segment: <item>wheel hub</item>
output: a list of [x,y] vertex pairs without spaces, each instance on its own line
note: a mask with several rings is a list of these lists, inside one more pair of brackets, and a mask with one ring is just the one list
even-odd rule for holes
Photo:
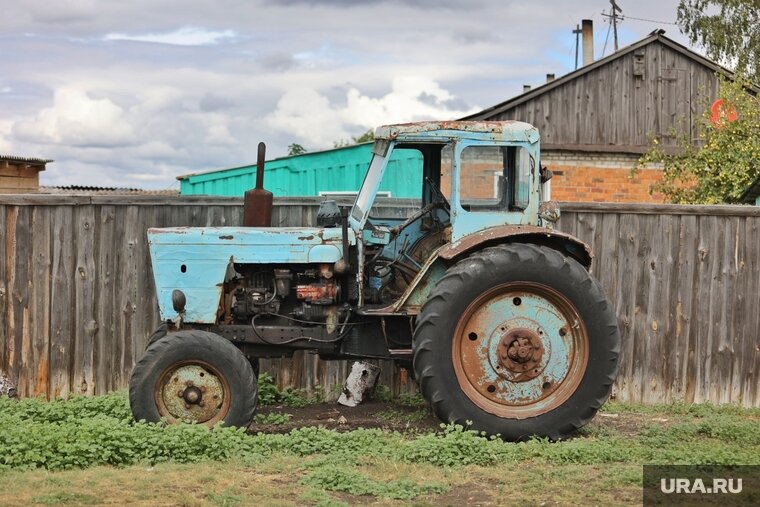
[[202,400],[202,392],[200,388],[193,386],[189,386],[182,392],[182,396],[187,404],[197,404],[199,405],[204,402]]
[[167,369],[162,376],[162,380],[157,387],[157,404],[160,414],[171,422],[181,420],[193,422],[210,424],[223,418],[228,406],[225,386],[222,380],[211,366],[199,361],[191,363],[177,364]]
[[533,371],[540,365],[543,355],[544,349],[539,334],[531,329],[525,328],[519,328],[508,331],[499,341],[498,346],[498,352],[499,364],[511,372],[523,374],[524,379],[533,378],[538,375],[538,371]]

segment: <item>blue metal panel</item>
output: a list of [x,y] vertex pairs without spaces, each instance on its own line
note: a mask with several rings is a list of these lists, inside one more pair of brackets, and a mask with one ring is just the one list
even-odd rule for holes
[[[149,229],[148,237],[156,287],[162,320],[175,319],[177,315],[172,306],[171,295],[173,290],[178,289],[185,294],[187,301],[184,321],[214,324],[227,268],[230,263],[251,264],[278,264],[334,263],[342,258],[342,232],[340,228],[260,228],[210,227],[196,228],[182,227],[175,228]],[[356,245],[356,237],[349,230],[349,244]]]

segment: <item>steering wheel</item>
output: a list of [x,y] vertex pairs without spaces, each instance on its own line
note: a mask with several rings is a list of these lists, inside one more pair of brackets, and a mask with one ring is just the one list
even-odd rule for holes
[[443,205],[443,209],[450,214],[451,207],[449,202],[441,191],[438,187],[429,176],[425,178],[426,181],[437,198],[436,200],[440,201]]

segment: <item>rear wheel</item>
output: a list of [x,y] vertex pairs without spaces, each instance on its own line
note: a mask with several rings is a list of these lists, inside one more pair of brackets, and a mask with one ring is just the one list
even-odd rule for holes
[[590,420],[609,395],[615,377],[620,339],[614,310],[597,282],[575,261],[549,248],[526,244],[511,244],[485,249],[457,263],[437,284],[423,308],[414,339],[414,367],[424,395],[442,420],[462,424],[472,423],[472,428],[514,441],[534,435],[557,439],[568,435]]
[[253,416],[257,398],[256,379],[251,364],[233,344],[215,334],[196,330],[186,330],[170,334],[155,342],[148,348],[133,370],[130,382],[130,403],[135,419],[156,422],[162,419],[169,423],[184,421],[212,426],[220,422],[230,426],[248,426]]

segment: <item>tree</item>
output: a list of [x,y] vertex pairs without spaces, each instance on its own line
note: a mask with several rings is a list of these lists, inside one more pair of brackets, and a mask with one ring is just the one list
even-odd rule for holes
[[359,144],[372,141],[374,140],[374,130],[370,129],[358,136],[352,136],[350,141],[344,139],[337,141],[333,142],[333,148],[340,148],[352,145],[353,144]]
[[709,57],[736,68],[737,73],[745,75],[755,82],[760,82],[760,8],[760,0],[680,0],[677,12],[677,23],[682,32],[689,37],[692,44],[699,44],[705,48]]
[[294,156],[301,155],[305,153],[307,153],[307,151],[302,145],[295,143],[293,143],[288,146],[288,156]]
[[663,175],[661,182],[653,186],[652,190],[662,192],[670,202],[686,204],[702,203],[709,204],[740,202],[743,193],[760,175],[760,103],[757,97],[747,91],[747,82],[740,79],[730,81],[719,76],[719,96],[722,106],[707,109],[699,124],[700,139],[695,146],[688,132],[676,133],[677,149],[666,150],[654,138],[651,149],[638,161],[640,166],[653,163],[662,165]]

